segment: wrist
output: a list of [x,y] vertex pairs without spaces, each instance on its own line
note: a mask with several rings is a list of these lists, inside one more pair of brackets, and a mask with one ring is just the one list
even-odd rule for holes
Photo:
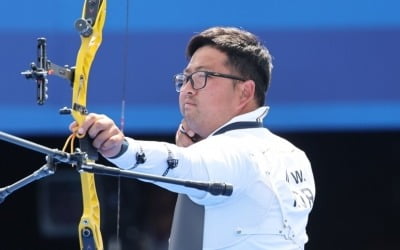
[[115,159],[119,157],[124,154],[127,150],[129,145],[129,142],[125,139],[124,139],[121,145],[120,151],[114,156],[110,157],[106,157],[109,159]]

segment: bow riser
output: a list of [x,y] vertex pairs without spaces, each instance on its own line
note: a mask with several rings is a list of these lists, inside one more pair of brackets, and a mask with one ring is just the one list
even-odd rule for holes
[[[75,24],[76,29],[80,32],[81,38],[81,45],[77,55],[75,67],[63,67],[53,63],[47,59],[45,38],[39,38],[37,47],[38,53],[37,64],[31,63],[31,69],[21,73],[27,78],[35,80],[37,84],[37,101],[40,105],[44,104],[47,99],[47,75],[55,75],[69,80],[72,86],[72,105],[70,109],[65,108],[61,110],[61,114],[70,113],[80,127],[83,123],[88,112],[86,105],[89,74],[91,66],[97,51],[102,41],[102,31],[104,26],[106,14],[106,0],[85,0],[82,13],[82,18],[78,19]],[[83,172],[80,175],[81,180],[83,203],[83,213],[79,225],[79,235],[80,249],[91,250],[103,250],[103,244],[100,229],[100,207],[96,190],[94,174]],[[80,151],[85,153],[88,159],[88,163],[94,162],[97,157],[97,152],[91,145],[91,143],[87,136],[81,136],[75,132],[75,136],[80,139]]]
[[[102,41],[102,30],[104,25],[106,13],[106,0],[95,2],[89,0],[85,0],[84,7],[82,14],[82,19],[78,21],[76,26],[89,24],[89,35],[85,25],[81,33],[81,46],[77,56],[73,86],[72,105],[71,113],[73,117],[79,126],[83,123],[88,112],[86,106],[89,72],[97,51]],[[96,190],[94,175],[91,173],[80,173],[83,201],[83,213],[79,225],[79,239],[81,249],[103,249],[103,245],[100,228],[100,208]],[[93,25],[92,19],[93,11],[97,11],[96,18]],[[88,10],[88,8],[94,8],[94,10]],[[88,19],[89,21],[85,24]]]

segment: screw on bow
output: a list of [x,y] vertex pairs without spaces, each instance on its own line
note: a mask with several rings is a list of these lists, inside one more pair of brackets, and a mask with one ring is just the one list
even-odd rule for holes
[[88,0],[86,6],[85,4],[84,17],[79,19],[75,22],[75,27],[78,32],[84,37],[88,37],[92,35],[93,31],[93,27],[95,23],[101,4],[102,0]]

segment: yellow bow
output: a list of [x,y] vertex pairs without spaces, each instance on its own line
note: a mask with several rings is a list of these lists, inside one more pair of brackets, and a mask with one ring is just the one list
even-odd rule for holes
[[[81,39],[81,45],[77,55],[75,67],[63,67],[53,63],[47,59],[46,44],[46,38],[38,38],[38,57],[37,64],[31,63],[31,69],[21,73],[26,76],[26,78],[35,80],[37,84],[37,103],[41,105],[44,104],[47,98],[47,75],[55,75],[70,80],[73,88],[71,108],[63,109],[61,113],[68,113],[72,115],[78,126],[82,125],[88,112],[86,104],[89,74],[91,66],[97,51],[102,41],[102,32],[104,25],[106,13],[106,0],[85,0],[83,8],[82,17],[76,21],[75,26],[80,33]],[[83,213],[79,225],[79,240],[81,249],[94,250],[103,250],[103,244],[100,229],[100,208],[96,190],[94,174],[83,172],[80,174],[81,180],[83,203]],[[87,155],[87,163],[94,162],[97,158],[97,152],[93,148],[90,141],[87,136],[78,134],[75,132],[67,139],[63,151],[71,141],[71,154],[74,149],[74,140],[77,136],[80,140],[80,150]]]
[[[102,32],[105,20],[106,12],[106,0],[85,0],[83,8],[82,18],[76,22],[76,28],[81,32],[81,45],[77,56],[73,84],[73,89],[71,113],[73,117],[80,127],[83,122],[88,112],[86,106],[87,91],[90,68],[96,53],[102,41]],[[79,240],[81,249],[92,249],[103,250],[103,245],[100,228],[100,209],[95,184],[94,173],[80,173],[83,199],[83,213],[79,225]]]

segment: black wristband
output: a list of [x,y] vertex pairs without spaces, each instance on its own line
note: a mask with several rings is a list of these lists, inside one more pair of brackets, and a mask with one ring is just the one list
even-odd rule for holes
[[127,151],[129,144],[127,140],[125,139],[124,139],[121,146],[120,152],[116,155],[112,157],[108,157],[108,159],[114,159],[119,157]]

